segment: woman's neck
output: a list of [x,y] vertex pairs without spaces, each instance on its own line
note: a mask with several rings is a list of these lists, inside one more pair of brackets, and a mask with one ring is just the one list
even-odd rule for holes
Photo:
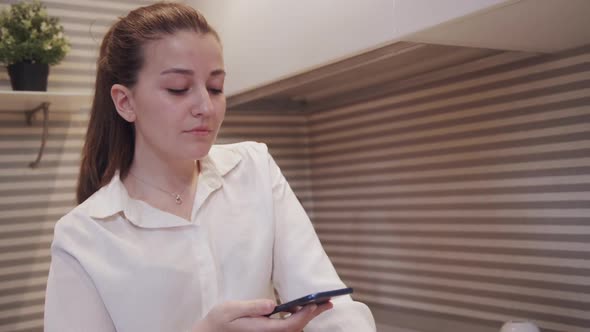
[[141,149],[136,149],[128,176],[122,181],[131,198],[143,201],[156,208],[178,216],[188,221],[191,221],[191,216],[198,178],[199,166],[198,162],[193,160],[175,160],[175,158],[165,157],[160,157],[152,153],[148,153]]
[[130,173],[141,180],[166,191],[178,193],[186,189],[193,181],[196,174],[196,160],[176,160],[173,158],[158,154],[151,150],[147,149],[142,149],[141,146],[136,146],[132,163],[130,169]]

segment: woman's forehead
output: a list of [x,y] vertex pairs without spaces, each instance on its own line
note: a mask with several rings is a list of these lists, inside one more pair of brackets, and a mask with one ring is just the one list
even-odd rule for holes
[[223,69],[223,59],[221,46],[213,34],[201,34],[190,31],[181,31],[147,43],[144,48],[144,68],[151,72],[157,73],[170,67],[185,67],[194,71],[200,69],[208,72],[219,69]]

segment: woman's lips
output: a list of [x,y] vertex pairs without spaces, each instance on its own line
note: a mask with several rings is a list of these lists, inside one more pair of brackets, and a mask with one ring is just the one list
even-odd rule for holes
[[211,132],[211,130],[207,128],[196,128],[186,131],[186,133],[196,136],[208,136]]

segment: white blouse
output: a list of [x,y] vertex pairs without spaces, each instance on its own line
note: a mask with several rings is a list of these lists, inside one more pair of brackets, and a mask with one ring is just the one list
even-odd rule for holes
[[[237,144],[213,146],[208,156],[203,158],[190,222],[182,218],[155,208],[144,202],[130,198],[118,175],[107,185],[59,220],[55,227],[45,306],[45,332],[110,332],[188,332],[216,304],[230,300],[274,299],[273,285],[284,302],[315,292],[345,287],[322,247],[308,217],[264,144],[246,142]],[[375,332],[375,323],[367,306],[345,296],[334,299],[334,309],[324,313],[309,323],[305,330],[311,332]]]

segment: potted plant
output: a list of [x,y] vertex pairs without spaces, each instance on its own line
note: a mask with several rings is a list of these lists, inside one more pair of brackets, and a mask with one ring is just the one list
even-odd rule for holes
[[63,27],[59,23],[59,19],[55,17],[49,17],[45,8],[39,0],[29,2],[21,1],[0,12],[0,62],[7,66],[13,90],[47,91],[47,77],[49,73],[49,66],[61,62],[71,47],[63,33]]

